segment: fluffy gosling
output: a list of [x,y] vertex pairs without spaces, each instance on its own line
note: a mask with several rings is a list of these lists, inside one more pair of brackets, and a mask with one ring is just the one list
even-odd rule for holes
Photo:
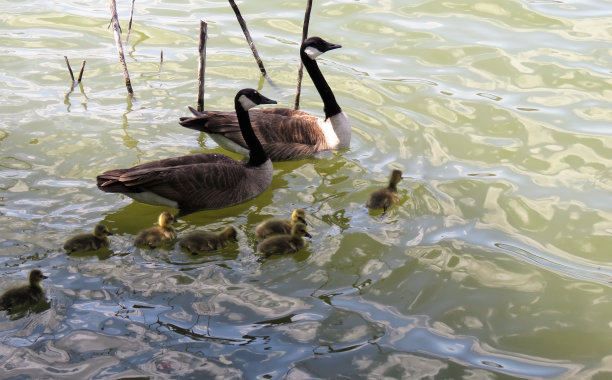
[[172,225],[175,221],[174,217],[171,213],[164,211],[158,216],[158,225],[147,229],[140,232],[135,239],[135,245],[139,247],[144,247],[155,248],[175,238],[176,238],[176,233]]
[[206,231],[195,231],[191,232],[182,238],[179,242],[179,246],[183,249],[194,255],[204,252],[208,252],[218,250],[226,247],[228,242],[232,241],[233,242],[237,241],[237,230],[232,226],[228,226],[219,233],[217,234]]
[[290,234],[291,232],[292,226],[299,222],[307,226],[307,222],[305,220],[306,214],[304,210],[300,208],[293,210],[290,220],[286,219],[271,218],[263,222],[256,227],[255,232],[256,236],[260,238],[264,239],[273,235],[282,234]]
[[399,201],[399,197],[397,193],[397,184],[401,181],[402,177],[402,172],[399,170],[393,170],[390,177],[389,184],[387,187],[377,190],[371,193],[366,205],[369,209],[383,209],[383,215],[387,209]]
[[18,307],[30,306],[38,303],[40,299],[44,297],[44,291],[40,284],[42,280],[47,278],[39,269],[35,269],[29,272],[29,284],[24,285],[6,290],[0,297],[0,310],[9,310]]
[[268,257],[272,255],[279,255],[295,253],[304,247],[305,244],[303,238],[304,236],[309,237],[313,237],[306,231],[306,225],[298,222],[299,223],[294,224],[291,230],[291,235],[275,235],[267,238],[260,243],[257,248],[258,251]]
[[110,242],[107,236],[112,234],[104,224],[97,224],[94,229],[93,233],[88,233],[78,234],[68,239],[65,243],[63,247],[68,255],[77,252],[95,251],[102,248],[107,248],[110,246]]

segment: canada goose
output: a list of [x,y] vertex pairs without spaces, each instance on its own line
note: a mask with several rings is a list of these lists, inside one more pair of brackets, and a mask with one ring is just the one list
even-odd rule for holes
[[399,198],[397,192],[397,184],[401,181],[402,177],[402,172],[399,170],[393,170],[390,177],[389,184],[387,187],[377,190],[371,193],[366,205],[369,209],[383,209],[383,215],[387,209],[399,201]]
[[63,247],[68,255],[69,255],[75,252],[79,252],[94,251],[103,248],[107,248],[110,246],[110,242],[107,236],[112,234],[104,224],[97,224],[94,229],[93,233],[88,233],[78,234],[68,239],[65,243]]
[[[303,42],[300,49],[300,57],[322,99],[324,106],[325,120],[319,118],[306,112],[285,108],[272,108],[250,111],[253,128],[265,151],[272,161],[294,160],[309,157],[320,151],[345,148],[350,145],[351,133],[350,121],[338,104],[331,89],[322,74],[315,59],[322,53],[342,46],[330,43],[318,37],[310,37]],[[180,124],[185,127],[205,132],[223,148],[246,156],[248,146],[239,132],[238,120],[234,112],[216,111],[199,112],[189,107],[195,117],[184,117],[180,119]]]
[[306,225],[305,217],[306,215],[304,210],[300,208],[293,210],[290,220],[284,219],[279,219],[275,218],[269,219],[263,222],[256,227],[255,232],[258,237],[264,239],[272,235],[279,234],[290,234],[292,227],[295,223],[300,222]]
[[29,283],[21,286],[6,290],[0,297],[0,310],[9,310],[16,307],[29,306],[36,304],[44,295],[44,291],[40,284],[42,280],[47,278],[39,269],[35,269],[29,272]]
[[219,233],[217,234],[211,232],[198,230],[190,232],[179,241],[179,246],[194,255],[203,252],[214,251],[226,247],[229,241],[237,241],[237,230],[232,226],[228,226]]
[[175,222],[174,217],[171,213],[164,211],[158,216],[158,225],[147,229],[140,232],[135,239],[135,245],[139,247],[146,246],[152,248],[157,247],[168,241],[176,238],[176,233],[172,225]]
[[253,89],[244,89],[239,91],[235,97],[235,110],[238,117],[241,132],[250,150],[249,161],[241,162],[222,154],[212,153],[200,153],[150,162],[127,169],[119,169],[108,171],[97,177],[97,186],[101,191],[124,194],[140,202],[170,207],[183,210],[194,210],[215,209],[233,205],[254,198],[268,188],[272,180],[273,166],[252,129],[249,116],[248,109],[260,104],[276,104],[274,100],[268,99]]
[[306,226],[302,223],[297,223],[292,226],[291,235],[275,235],[267,238],[258,245],[257,250],[266,256],[288,254],[298,252],[304,245],[303,236],[312,237],[306,230]]

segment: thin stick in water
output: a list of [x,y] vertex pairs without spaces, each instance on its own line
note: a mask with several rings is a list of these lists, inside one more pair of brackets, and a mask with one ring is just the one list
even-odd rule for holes
[[245,22],[234,0],[229,0],[229,2],[236,15],[238,21],[242,29],[244,34],[256,60],[262,74],[262,75],[267,76],[265,68],[255,46],[247,27]]
[[[308,36],[308,30],[311,11],[312,5],[312,0],[308,0],[304,19],[302,37],[302,44]],[[296,91],[296,95],[294,105],[294,109],[299,110],[299,100],[301,92],[301,86],[303,75],[303,64],[300,58],[300,63],[298,71],[298,79]]]
[[80,83],[82,79],[83,74],[85,65],[86,64],[86,60],[84,60],[83,59],[82,64],[79,74],[77,82]]
[[199,58],[198,81],[198,91],[197,106],[197,110],[201,112],[204,111],[204,86],[205,78],[206,56],[207,27],[207,23],[200,19],[200,27],[199,50]]
[[126,63],[120,36],[120,26],[119,24],[115,0],[109,0],[109,4],[111,15],[111,20],[110,24],[113,29],[117,49],[125,80],[127,90],[130,95],[133,95],[133,91]]
[[135,0],[132,0],[131,6],[130,17],[127,35],[125,44],[127,45],[129,40],[129,37],[131,32],[133,17]]
[[160,61],[158,73],[161,73],[163,62],[163,50],[160,50]]
[[68,70],[70,74],[71,78],[74,84],[74,79],[73,70],[72,72],[71,66],[67,57],[68,56],[64,56],[66,64],[67,64]]

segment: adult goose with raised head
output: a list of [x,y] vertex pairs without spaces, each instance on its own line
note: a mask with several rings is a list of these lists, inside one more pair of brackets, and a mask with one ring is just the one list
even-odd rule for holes
[[248,161],[242,162],[221,154],[213,153],[201,153],[155,161],[135,166],[131,168],[110,170],[97,177],[97,185],[99,189],[106,192],[123,194],[143,203],[165,206],[188,211],[222,208],[240,203],[255,197],[268,188],[272,180],[273,170],[272,164],[252,128],[248,110],[258,104],[276,104],[276,101],[267,98],[253,89],[242,89],[235,97],[235,109],[241,133],[250,151]]
[[[351,132],[350,121],[338,104],[330,87],[319,69],[316,58],[323,53],[342,46],[325,41],[319,37],[310,37],[303,42],[300,49],[300,56],[303,63],[323,101],[325,120],[306,112],[285,108],[272,108],[250,111],[252,126],[268,157],[273,161],[295,160],[310,157],[321,151],[346,148],[350,146]],[[248,145],[240,132],[237,115],[233,112],[221,111],[209,111],[199,112],[189,107],[195,117],[184,117],[180,119],[180,124],[185,127],[205,132],[223,148],[244,155],[248,152]]]

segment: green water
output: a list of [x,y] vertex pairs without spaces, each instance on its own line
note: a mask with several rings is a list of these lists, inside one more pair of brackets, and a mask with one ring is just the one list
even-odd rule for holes
[[[180,127],[177,122],[196,101],[199,19],[209,22],[205,108],[230,109],[237,89],[259,86],[259,71],[232,12],[226,1],[138,0],[126,55],[136,97],[128,98],[110,29],[107,2],[0,1],[0,74],[4,87],[0,95],[0,290],[25,280],[30,269],[43,268],[48,305],[18,319],[0,312],[0,378],[114,378],[137,377],[284,379],[327,378],[608,378],[612,376],[612,201],[612,1],[361,1],[315,2],[309,32],[344,46],[319,58],[319,65],[354,127],[350,149],[309,160],[277,163],[271,187],[254,200],[224,209],[194,213],[177,222],[178,235],[203,227],[216,231],[233,224],[239,231],[239,243],[213,255],[190,257],[177,248],[146,250],[131,246],[136,232],[153,225],[163,209],[97,190],[94,177],[102,171],[195,152],[226,152],[205,135]],[[268,72],[279,90],[264,83],[260,92],[289,108],[293,104],[304,1],[252,2],[238,2]],[[269,216],[287,216],[295,206],[305,208],[312,238],[300,254],[260,261],[255,253],[254,227]],[[89,231],[101,220],[114,232],[110,252],[67,257],[60,248],[71,234]],[[401,201],[384,218],[363,208],[369,192],[384,185],[392,168],[402,170]],[[301,100],[302,109],[323,116],[321,100],[306,75]],[[63,57],[69,58],[76,72],[87,59],[82,86],[72,87]],[[130,2],[118,5],[125,39]]]

